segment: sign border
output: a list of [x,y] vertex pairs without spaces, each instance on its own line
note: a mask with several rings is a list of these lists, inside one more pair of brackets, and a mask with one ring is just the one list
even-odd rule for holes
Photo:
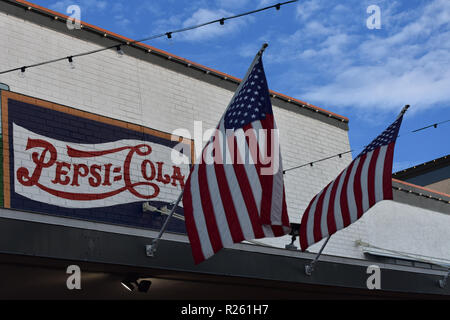
[[166,132],[117,119],[112,118],[60,104],[10,91],[0,90],[1,96],[1,127],[3,146],[3,188],[4,208],[11,209],[10,166],[9,128],[8,105],[9,99],[11,99],[68,114],[78,117],[96,121],[110,125],[148,134],[160,138],[170,141],[176,141],[172,137],[178,138],[178,142],[190,145],[191,157],[191,165],[194,164],[194,140],[184,137],[170,134]]

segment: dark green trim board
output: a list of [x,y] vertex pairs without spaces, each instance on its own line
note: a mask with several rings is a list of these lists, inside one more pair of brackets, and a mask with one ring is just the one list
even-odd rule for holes
[[[270,286],[289,287],[293,290],[301,290],[306,286],[317,288],[322,287],[332,288],[338,297],[349,290],[356,290],[358,295],[385,297],[399,295],[413,298],[423,295],[450,296],[450,285],[442,290],[437,284],[438,280],[442,279],[446,272],[432,268],[409,267],[364,260],[328,256],[321,257],[316,269],[312,276],[305,275],[304,268],[313,258],[314,254],[242,244],[232,249],[223,249],[213,257],[198,265],[194,265],[189,243],[165,239],[161,241],[156,257],[150,258],[145,255],[145,245],[151,243],[152,238],[128,234],[122,234],[6,218],[0,218],[0,255],[6,255],[10,257],[26,257],[30,259],[49,259],[53,261],[70,261],[75,264],[88,263],[102,265],[101,270],[106,272],[114,268],[137,271],[142,274],[164,279],[173,278],[202,282],[208,279],[216,283],[224,282],[228,285],[247,285],[251,283],[262,291],[270,281]],[[375,291],[367,289],[367,267],[372,264],[378,264],[382,273],[382,290]],[[10,210],[0,209],[0,215],[15,213]],[[16,239],[20,233],[20,242]]]
[[[4,189],[3,178],[3,138],[2,140],[3,132],[1,120],[0,121],[0,207],[4,207],[4,192],[3,187]],[[2,118],[1,110],[2,103],[1,99],[1,95],[4,90],[9,91],[9,86],[3,83],[0,83],[0,119]]]

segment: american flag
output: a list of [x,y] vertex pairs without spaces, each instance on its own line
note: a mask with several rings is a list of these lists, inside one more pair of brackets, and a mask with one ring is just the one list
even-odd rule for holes
[[268,237],[281,236],[289,232],[289,222],[285,200],[283,176],[275,122],[266,79],[260,53],[258,53],[221,119],[214,133],[202,151],[201,157],[192,168],[184,190],[183,203],[186,227],[192,250],[195,263],[197,264],[212,256],[221,249],[242,241]]
[[311,200],[302,217],[300,228],[300,246],[303,251],[313,244],[358,220],[366,211],[380,201],[393,199],[392,188],[392,170],[393,156],[395,143],[406,106],[400,116],[381,134],[374,140],[352,161],[348,167],[341,172],[335,180],[331,182]]

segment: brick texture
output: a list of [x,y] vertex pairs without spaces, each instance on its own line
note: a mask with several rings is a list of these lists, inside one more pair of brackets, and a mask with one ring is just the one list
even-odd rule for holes
[[[70,69],[68,63],[64,61],[27,70],[24,78],[19,77],[18,72],[0,75],[0,82],[8,84],[13,91],[83,110],[157,129],[170,133],[179,128],[185,128],[193,133],[194,121],[202,121],[203,130],[215,127],[233,94],[231,91],[151,63],[128,56],[118,58],[113,49],[92,55],[74,59],[76,69]],[[0,39],[2,46],[0,53],[0,64],[3,69],[11,68],[99,48],[99,46],[0,12]],[[281,107],[275,99],[274,106],[275,118],[280,131],[283,165],[285,169],[306,163],[350,149],[347,131],[305,115]],[[285,181],[290,221],[299,223],[303,212],[312,197],[317,193],[343,169],[351,160],[351,155],[347,154],[340,158],[335,158],[285,173]],[[365,233],[363,219],[345,230],[338,232],[331,240],[325,252],[330,254],[355,257],[361,257],[360,251],[352,244]],[[268,244],[281,247],[290,242],[290,237],[261,240]],[[314,245],[310,251],[318,251],[318,246]]]

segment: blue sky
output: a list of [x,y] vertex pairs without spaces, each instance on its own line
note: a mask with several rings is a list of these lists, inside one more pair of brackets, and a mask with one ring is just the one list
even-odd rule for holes
[[[352,149],[356,149],[355,155],[390,124],[405,104],[410,104],[411,108],[404,118],[394,157],[394,171],[450,154],[450,122],[415,134],[407,134],[412,130],[450,119],[450,0],[419,1],[415,0],[390,1],[376,0],[309,0],[283,6],[278,12],[274,9],[227,22],[223,26],[215,25],[175,35],[169,40],[165,38],[152,41],[148,44],[237,77],[242,77],[256,52],[264,41],[270,44],[264,55],[264,63],[270,88],[345,116],[349,118],[349,136]],[[278,3],[278,0],[152,0],[36,0],[32,2],[63,13],[70,4],[81,6],[81,20],[128,37],[136,39],[193,25]],[[368,29],[365,21],[372,15],[366,11],[371,4],[380,7],[381,29]]]

